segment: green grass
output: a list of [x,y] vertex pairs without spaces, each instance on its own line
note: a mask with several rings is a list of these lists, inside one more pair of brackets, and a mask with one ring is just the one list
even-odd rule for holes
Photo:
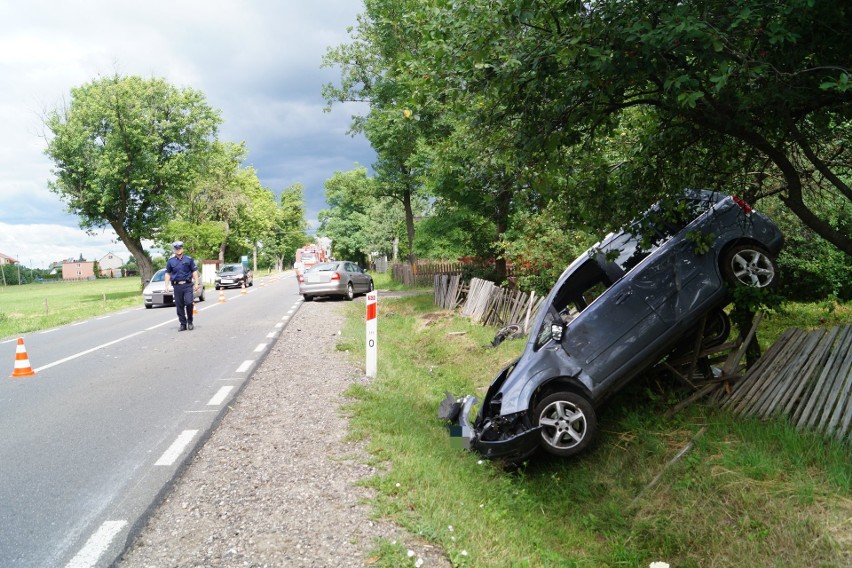
[[139,278],[100,279],[88,281],[50,282],[0,287],[0,338],[8,338],[89,318],[118,310],[142,305],[141,284]]
[[[650,378],[637,379],[601,410],[599,442],[584,454],[564,461],[540,456],[517,469],[507,469],[451,446],[446,428],[435,416],[444,391],[481,396],[495,374],[522,350],[522,341],[505,342],[494,349],[485,349],[497,330],[480,326],[435,307],[430,295],[380,300],[378,377],[369,385],[350,388],[352,436],[367,440],[375,464],[382,471],[367,483],[377,490],[376,514],[393,520],[417,535],[443,548],[455,566],[646,566],[657,559],[675,566],[835,566],[852,564],[852,463],[849,446],[793,431],[783,420],[763,422],[739,418],[696,404],[669,419],[664,416],[675,396]],[[363,311],[352,305],[349,322],[340,341],[355,353],[364,353]],[[696,439],[694,449],[669,468],[664,467],[704,426],[706,432]],[[380,547],[374,553],[387,566],[399,558],[398,551]],[[787,327],[795,322],[775,314],[776,325]],[[663,470],[661,482],[649,488],[650,481]]]

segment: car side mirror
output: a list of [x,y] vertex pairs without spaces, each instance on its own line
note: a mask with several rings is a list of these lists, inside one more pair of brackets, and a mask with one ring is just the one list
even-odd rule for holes
[[558,342],[561,342],[563,334],[564,326],[559,324],[551,324],[551,335],[554,340]]

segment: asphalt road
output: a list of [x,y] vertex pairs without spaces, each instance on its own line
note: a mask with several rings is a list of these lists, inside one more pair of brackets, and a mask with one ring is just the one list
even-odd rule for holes
[[10,379],[15,363],[16,340],[0,342],[0,365],[6,362],[9,373],[0,375],[0,561],[4,567],[107,567],[118,557],[134,527],[141,522],[194,450],[200,445],[302,302],[292,272],[278,277],[257,278],[244,295],[239,289],[225,291],[225,303],[219,302],[219,293],[208,289],[207,300],[196,305],[195,330],[180,332],[174,307],[149,309],[139,308],[24,336],[25,349],[35,376]]

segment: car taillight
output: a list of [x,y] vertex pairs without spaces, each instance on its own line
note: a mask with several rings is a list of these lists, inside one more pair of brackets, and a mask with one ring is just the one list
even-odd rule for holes
[[304,276],[301,274],[298,275],[298,280],[300,283],[304,283]]
[[753,210],[751,206],[747,202],[741,198],[736,196],[732,196],[733,201],[743,210],[746,215],[750,214]]
[[338,272],[334,272],[331,276],[330,280],[340,280],[341,277],[339,273]]

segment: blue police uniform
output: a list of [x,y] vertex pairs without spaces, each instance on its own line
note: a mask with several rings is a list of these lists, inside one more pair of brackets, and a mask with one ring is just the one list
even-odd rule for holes
[[180,329],[185,330],[188,324],[191,330],[193,326],[193,273],[197,271],[197,267],[193,258],[184,254],[180,258],[176,255],[168,259],[165,272],[169,274],[173,290],[177,314],[180,322]]

